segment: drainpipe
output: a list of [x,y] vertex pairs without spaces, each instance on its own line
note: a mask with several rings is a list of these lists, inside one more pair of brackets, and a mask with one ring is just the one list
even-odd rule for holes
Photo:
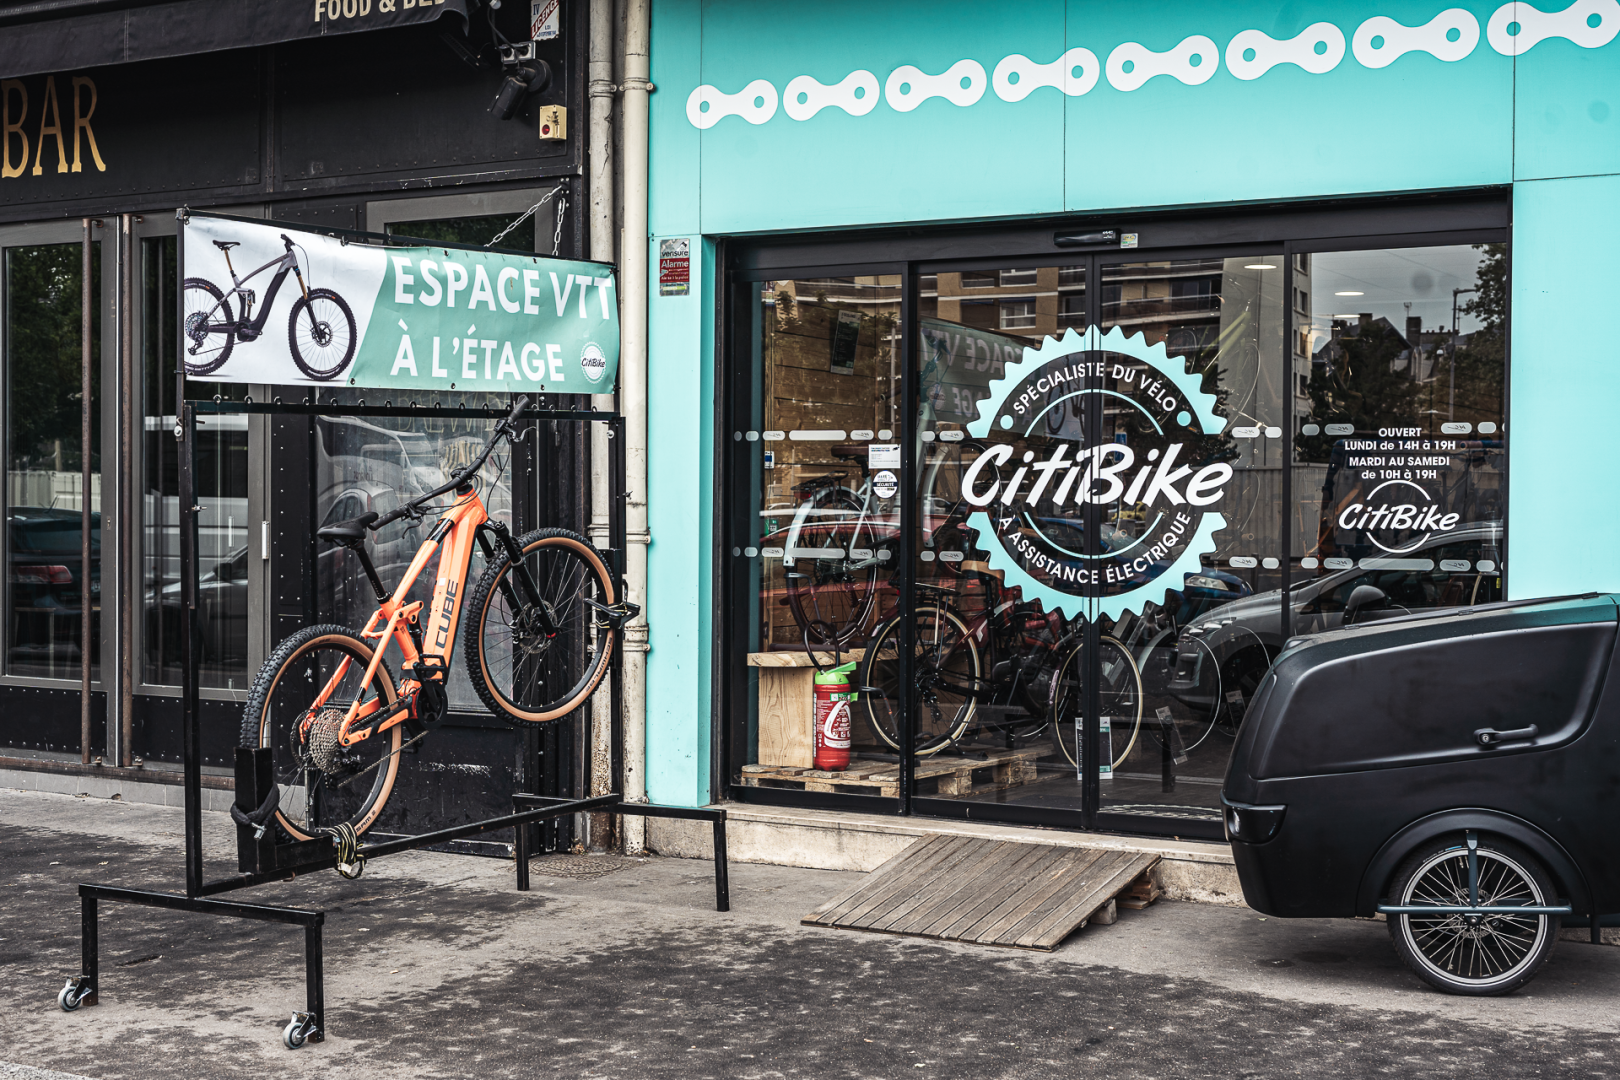
[[[625,627],[623,737],[624,797],[627,802],[646,802],[646,655],[650,648],[646,609],[648,527],[647,456],[648,134],[650,0],[628,0],[626,11],[622,121],[622,159],[624,195],[621,289],[621,407],[625,418],[627,507],[626,512],[627,564],[626,591],[629,601],[642,606],[644,614]],[[623,846],[628,855],[644,851],[645,831],[643,817],[623,817]]]
[[[617,89],[613,82],[614,0],[590,0],[588,74],[589,258],[602,262],[615,263],[615,185],[613,150],[613,99]],[[589,538],[598,550],[608,546],[611,505],[611,448],[605,424],[590,425],[591,496]],[[589,795],[593,797],[613,792],[613,724],[612,695],[601,691],[591,698],[591,740],[589,748]],[[594,814],[588,816],[586,845],[592,850],[605,850],[612,842],[612,815]],[[611,411],[616,401],[613,394],[592,395],[592,408],[598,411]]]

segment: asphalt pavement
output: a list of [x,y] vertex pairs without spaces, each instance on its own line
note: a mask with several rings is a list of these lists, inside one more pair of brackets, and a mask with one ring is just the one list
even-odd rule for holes
[[[326,908],[327,1042],[287,1051],[279,1032],[304,999],[299,928],[104,904],[100,1005],[65,1014],[54,997],[79,960],[77,882],[180,888],[181,817],[177,810],[0,789],[0,1080],[176,1077],[962,1078],[1595,1077],[1620,1075],[1620,948],[1562,941],[1535,982],[1508,998],[1466,999],[1433,993],[1398,963],[1381,922],[1265,919],[1246,909],[1164,902],[1081,931],[1050,955],[800,926],[799,918],[856,879],[854,874],[734,863],[731,913],[715,913],[710,863],[666,858],[536,859],[532,892],[515,892],[510,862],[419,852],[375,861],[357,882],[330,873],[235,894],[250,902]],[[205,815],[211,873],[230,873],[233,831],[225,815]]]

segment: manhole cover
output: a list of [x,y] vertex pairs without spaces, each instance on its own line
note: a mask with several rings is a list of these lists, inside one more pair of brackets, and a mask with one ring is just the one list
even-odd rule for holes
[[531,862],[531,875],[535,875],[576,879],[593,879],[641,864],[644,860],[613,855],[577,855],[564,853],[547,855],[534,858]]

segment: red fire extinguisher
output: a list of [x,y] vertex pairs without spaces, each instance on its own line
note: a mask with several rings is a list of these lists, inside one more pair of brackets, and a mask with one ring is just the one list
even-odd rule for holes
[[851,662],[818,672],[814,678],[814,722],[815,730],[814,767],[822,771],[841,771],[848,766],[851,756],[851,708],[857,696],[851,689],[849,677],[858,664]]

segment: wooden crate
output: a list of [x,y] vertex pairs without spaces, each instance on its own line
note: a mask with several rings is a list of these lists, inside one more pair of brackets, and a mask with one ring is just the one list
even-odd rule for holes
[[[915,767],[918,795],[957,798],[988,793],[1029,784],[1035,780],[1037,759],[1049,751],[1040,749],[988,750],[983,760],[976,757],[937,756],[918,760]],[[898,797],[899,767],[895,762],[873,761],[856,758],[844,771],[821,771],[810,768],[759,764],[742,767],[744,786],[785,788],[805,791],[846,793]],[[761,756],[764,746],[762,723]]]
[[[751,652],[747,657],[748,666],[758,668],[758,759],[761,766],[807,769],[812,766],[814,753],[813,684],[817,662],[827,667],[835,661],[832,653],[816,653],[814,660],[808,652]],[[854,649],[842,654],[840,662],[859,661],[864,657],[864,649]]]

